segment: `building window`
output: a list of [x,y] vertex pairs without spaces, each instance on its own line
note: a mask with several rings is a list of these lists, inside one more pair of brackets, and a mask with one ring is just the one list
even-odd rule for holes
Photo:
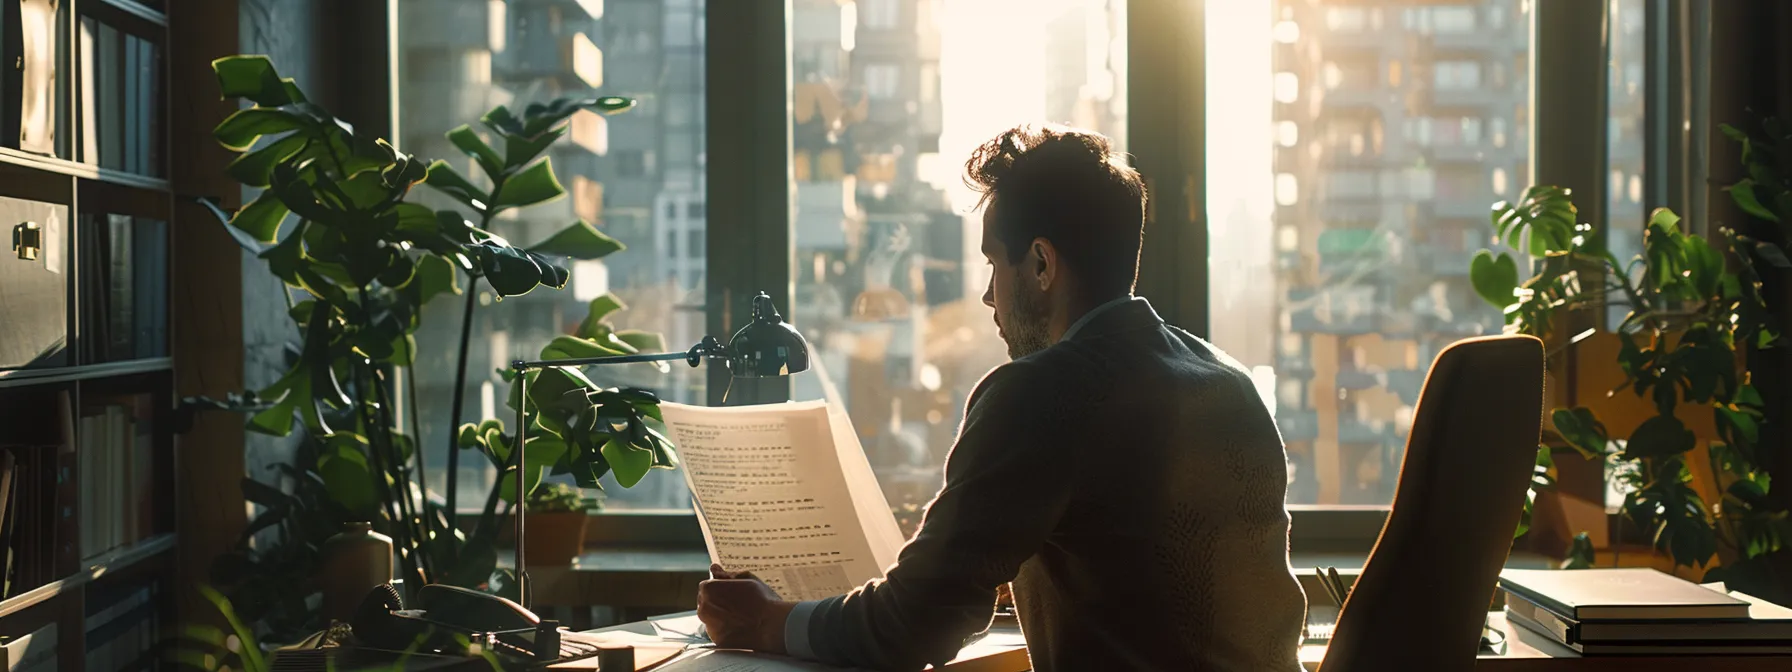
[[1362,7],[1328,7],[1325,12],[1325,18],[1328,29],[1337,32],[1361,32],[1368,26],[1366,9]]
[[687,204],[686,210],[687,218],[693,220],[702,220],[705,216],[706,209],[704,201],[692,201]]
[[686,248],[688,257],[695,259],[702,259],[706,254],[706,231],[703,229],[692,229],[687,232],[688,239]]
[[860,22],[866,27],[874,29],[889,29],[897,27],[900,22],[901,3],[897,0],[859,0],[857,3]]
[[624,177],[644,177],[648,172],[646,153],[640,150],[621,150],[612,155],[616,162],[617,175]]
[[1471,90],[1481,87],[1481,64],[1477,61],[1439,61],[1434,66],[1434,87],[1441,91]]
[[868,64],[863,69],[864,88],[870,97],[876,99],[889,99],[897,97],[899,88],[900,70],[895,64]]

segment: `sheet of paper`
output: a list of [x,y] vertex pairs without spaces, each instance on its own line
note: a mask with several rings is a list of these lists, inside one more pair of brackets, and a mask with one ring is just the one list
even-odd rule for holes
[[667,428],[678,451],[712,560],[733,571],[753,571],[785,600],[810,600],[841,594],[871,579],[882,577],[901,543],[895,522],[850,426],[823,401],[739,407],[711,408],[662,403]]
[[712,650],[691,651],[673,661],[653,669],[665,672],[836,672],[843,669],[812,662],[740,651]]

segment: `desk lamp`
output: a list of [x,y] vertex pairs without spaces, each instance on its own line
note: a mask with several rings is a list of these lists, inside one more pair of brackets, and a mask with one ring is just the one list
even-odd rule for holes
[[[725,346],[712,336],[706,336],[686,352],[647,353],[612,356],[547,360],[516,360],[511,364],[521,399],[527,399],[527,371],[556,367],[579,367],[587,365],[636,363],[684,360],[693,368],[706,360],[720,360],[729,368],[734,378],[761,378],[786,376],[807,370],[810,364],[808,343],[794,327],[784,321],[769,296],[763,291],[753,297],[751,321],[735,333]],[[517,580],[520,600],[525,609],[529,606],[531,595],[524,548],[526,499],[523,456],[527,438],[526,403],[518,402],[516,423],[517,431],[514,467],[516,500],[514,507]]]

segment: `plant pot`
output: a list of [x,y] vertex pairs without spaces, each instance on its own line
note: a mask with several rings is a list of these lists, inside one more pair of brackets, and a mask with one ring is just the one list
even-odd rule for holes
[[530,567],[567,567],[584,551],[586,512],[574,512],[555,512],[529,513],[526,518],[527,532],[525,538],[526,561]]

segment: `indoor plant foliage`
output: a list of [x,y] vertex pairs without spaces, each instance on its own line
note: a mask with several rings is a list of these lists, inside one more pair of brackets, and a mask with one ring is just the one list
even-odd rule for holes
[[[634,104],[621,98],[568,99],[529,106],[520,114],[498,106],[480,121],[501,152],[466,125],[447,135],[484,170],[490,189],[480,187],[439,160],[431,165],[354,129],[307,99],[290,79],[281,79],[264,56],[236,56],[213,62],[224,96],[254,103],[220,122],[213,135],[227,148],[242,153],[227,168],[235,180],[264,191],[233,214],[212,207],[231,234],[281,280],[299,338],[286,373],[273,386],[220,401],[189,400],[195,406],[249,412],[249,430],[283,437],[301,428],[304,438],[294,463],[280,466],[284,488],[244,480],[245,495],[266,510],[251,523],[239,551],[219,561],[220,583],[240,591],[257,583],[283,594],[231,595],[246,617],[255,622],[283,605],[295,628],[316,627],[302,605],[319,543],[347,520],[370,520],[394,541],[399,570],[410,587],[441,581],[469,587],[493,586],[500,506],[516,502],[511,467],[514,438],[497,419],[451,431],[457,448],[477,448],[500,469],[471,534],[461,534],[450,511],[425,493],[414,393],[409,393],[411,428],[396,427],[392,404],[394,371],[415,361],[415,333],[423,303],[442,294],[466,294],[470,313],[480,281],[500,298],[567,284],[568,274],[558,259],[597,259],[622,250],[622,245],[580,220],[532,246],[520,247],[488,230],[497,214],[561,198],[565,193],[544,153],[565,131],[570,117],[583,109],[615,114]],[[511,398],[511,410],[522,404],[531,434],[522,456],[530,489],[548,472],[572,475],[581,487],[598,488],[598,478],[613,471],[626,488],[652,468],[674,466],[670,443],[644,420],[659,417],[652,393],[601,388],[575,370],[535,372],[528,399]],[[628,353],[659,347],[658,335],[615,331],[605,318],[623,305],[610,295],[592,301],[591,316],[574,334],[556,338],[540,353],[543,359]],[[436,211],[405,199],[420,184],[453,196],[477,219],[477,225],[457,210]],[[271,528],[279,543],[259,549],[248,537]]]
[[[1679,566],[1706,567],[1717,557],[1731,581],[1760,569],[1759,559],[1784,547],[1792,537],[1787,511],[1768,500],[1770,480],[1758,453],[1765,404],[1749,380],[1748,353],[1781,346],[1780,327],[1761,296],[1761,266],[1791,267],[1783,252],[1784,239],[1764,240],[1720,228],[1721,249],[1701,235],[1684,231],[1680,218],[1666,208],[1653,211],[1645,227],[1642,254],[1630,260],[1617,259],[1593,226],[1579,222],[1568,190],[1549,186],[1529,188],[1518,202],[1495,204],[1491,217],[1496,238],[1530,254],[1536,274],[1522,280],[1511,255],[1481,250],[1472,261],[1471,278],[1478,295],[1504,311],[1509,331],[1537,335],[1561,347],[1580,335],[1565,333],[1566,313],[1622,305],[1630,312],[1614,329],[1621,345],[1617,363],[1627,380],[1610,394],[1633,394],[1650,402],[1654,412],[1627,436],[1609,436],[1605,425],[1588,408],[1556,408],[1550,416],[1562,440],[1589,458],[1612,459],[1626,492],[1623,513]],[[1741,133],[1727,127],[1725,131],[1740,142],[1754,178],[1730,187],[1730,194],[1745,211],[1767,220],[1792,215],[1792,198],[1778,188],[1770,210],[1757,201],[1763,183],[1781,185],[1773,159]],[[1701,438],[1710,438],[1706,453],[1719,502],[1708,502],[1695,490],[1689,465]],[[1687,405],[1710,410],[1718,437],[1697,437],[1676,413]],[[1548,447],[1542,447],[1538,459],[1540,475],[1550,468]]]

